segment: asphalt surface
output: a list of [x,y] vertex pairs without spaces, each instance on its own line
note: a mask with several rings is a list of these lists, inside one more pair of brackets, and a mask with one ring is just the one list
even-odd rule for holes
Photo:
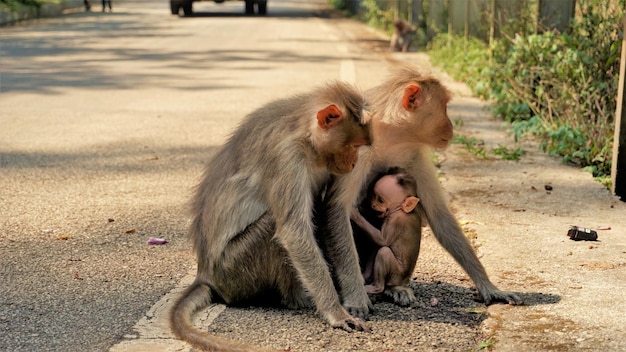
[[[192,280],[195,263],[186,235],[188,220],[185,206],[208,158],[246,113],[271,100],[309,89],[332,79],[348,80],[366,89],[383,80],[389,66],[405,61],[434,71],[455,93],[448,115],[457,122],[457,133],[484,141],[487,159],[458,144],[439,155],[443,184],[459,219],[472,238],[491,279],[500,287],[520,293],[527,306],[485,306],[473,300],[472,283],[426,230],[413,282],[418,302],[408,309],[379,301],[370,322],[372,334],[334,331],[312,311],[215,306],[199,314],[198,324],[215,334],[272,349],[299,351],[469,351],[486,345],[497,351],[626,351],[626,292],[626,207],[586,173],[539,153],[533,140],[516,144],[463,85],[451,80],[421,53],[393,54],[386,52],[387,38],[354,21],[338,18],[319,8],[325,1],[269,1],[269,17],[243,17],[243,2],[193,4],[198,16],[186,19],[170,15],[167,1],[114,1],[114,13],[79,13],[0,29],[0,351],[183,351],[190,347],[172,338],[164,318],[172,299]],[[570,224],[599,228],[599,242],[573,242],[565,236]],[[489,151],[500,144],[527,150],[518,162],[503,160]],[[169,239],[165,246],[147,245],[149,236]]]

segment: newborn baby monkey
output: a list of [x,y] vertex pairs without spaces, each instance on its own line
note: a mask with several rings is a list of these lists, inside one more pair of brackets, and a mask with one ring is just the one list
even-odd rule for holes
[[[416,180],[402,169],[396,167],[383,174],[372,182],[373,186],[369,188],[365,204],[369,203],[377,218],[382,219],[382,223],[379,227],[375,226],[355,208],[351,214],[351,220],[356,224],[375,246],[375,250],[369,255],[365,255],[363,275],[367,284],[365,287],[368,294],[379,294],[386,289],[408,291],[409,296],[414,299],[413,291],[407,286],[415,267],[419,252],[421,238],[422,216],[421,208],[417,207],[419,200],[416,194]],[[368,209],[362,210],[373,222],[377,222],[375,216],[368,216]]]

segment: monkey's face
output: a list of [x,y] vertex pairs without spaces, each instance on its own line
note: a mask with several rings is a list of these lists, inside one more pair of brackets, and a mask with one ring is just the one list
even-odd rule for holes
[[438,101],[434,99],[431,101],[427,102],[417,110],[418,124],[414,129],[417,133],[417,139],[423,141],[427,144],[436,149],[444,149],[447,147],[453,136],[453,126],[447,114],[447,101]]
[[398,183],[397,178],[391,175],[386,175],[376,182],[374,189],[374,194],[371,205],[374,210],[379,213],[378,218],[384,218],[391,212],[399,209],[406,198],[408,196],[402,187]]
[[422,136],[426,139],[433,148],[438,149],[442,149],[446,148],[453,137],[453,126],[447,114],[448,97],[441,95],[435,95],[430,101],[424,104],[422,113],[425,117],[426,127],[422,132]]
[[354,143],[356,144],[346,145],[339,151],[330,155],[326,162],[326,166],[329,171],[334,174],[345,174],[351,172],[354,168],[358,160],[359,148],[365,144]]
[[351,172],[354,168],[358,160],[359,152],[360,147],[364,146],[371,145],[370,130],[370,125],[358,123],[356,118],[350,116],[326,131],[328,135],[328,142],[325,147],[321,152],[327,169],[334,174],[345,174]]
[[406,130],[410,130],[416,140],[431,146],[436,149],[442,149],[446,147],[453,137],[453,127],[451,122],[447,115],[447,105],[450,99],[449,93],[442,85],[430,85],[425,88],[418,84],[410,84],[405,87],[401,101],[406,114],[408,115],[407,124],[402,126]]
[[433,125],[434,130],[433,133],[434,138],[432,146],[437,149],[442,149],[446,148],[453,137],[453,127],[452,123],[447,115],[447,111],[446,108],[447,106],[445,103],[440,105],[444,106],[440,110],[439,116],[435,116],[436,119]]

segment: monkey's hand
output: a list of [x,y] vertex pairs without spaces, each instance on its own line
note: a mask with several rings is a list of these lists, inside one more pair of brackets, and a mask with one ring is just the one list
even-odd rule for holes
[[356,221],[357,221],[358,218],[362,216],[361,215],[359,211],[356,207],[352,207],[354,208],[351,208],[350,217],[351,220]]
[[359,290],[354,291],[350,297],[344,297],[343,305],[345,309],[352,316],[364,320],[368,320],[369,312],[374,309],[372,303],[369,297],[365,291],[364,286],[361,285]]
[[346,307],[346,309],[349,313],[350,315],[359,319],[366,320],[368,319],[370,310],[373,310],[373,308],[370,300],[370,304],[366,308],[350,307]]
[[514,293],[495,289],[488,292],[483,293],[481,292],[479,299],[481,298],[485,305],[490,305],[496,302],[500,302],[507,303],[511,305],[523,305],[524,303],[522,299]]
[[333,328],[340,328],[348,332],[360,331],[367,332],[371,332],[371,330],[363,320],[359,318],[350,315],[347,311],[340,307],[340,310],[336,310],[334,314],[328,314],[327,319]]

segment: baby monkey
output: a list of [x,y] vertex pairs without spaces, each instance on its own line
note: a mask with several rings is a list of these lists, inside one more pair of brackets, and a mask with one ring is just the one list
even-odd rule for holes
[[[363,274],[366,284],[365,289],[368,294],[375,294],[382,293],[387,287],[391,292],[385,292],[392,295],[394,291],[403,291],[408,294],[409,300],[400,305],[408,305],[415,299],[412,291],[408,286],[412,274],[418,258],[421,238],[422,212],[418,206],[417,187],[415,179],[403,169],[394,167],[375,178],[368,189],[367,197],[361,207],[364,216],[356,208],[352,210],[351,219],[361,231],[357,229],[356,233],[362,233],[369,239],[370,245],[360,245],[363,267]],[[354,239],[358,242],[362,239]]]

